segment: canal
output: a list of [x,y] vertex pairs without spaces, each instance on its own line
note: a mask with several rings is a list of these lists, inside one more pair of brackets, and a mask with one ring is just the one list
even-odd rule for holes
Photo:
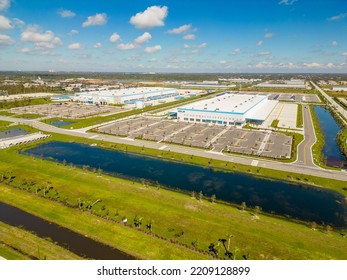
[[262,207],[263,211],[307,221],[313,221],[320,224],[328,224],[338,227],[346,227],[347,207],[343,195],[336,192],[307,185],[292,184],[284,181],[264,179],[246,174],[217,171],[205,167],[164,160],[152,157],[94,147],[83,144],[52,141],[28,150],[24,153],[36,156],[74,164],[78,166],[87,165],[93,168],[100,168],[105,172],[113,176],[132,178],[137,180],[144,179],[151,181],[175,190],[202,192],[206,198],[216,194],[217,199],[238,204],[244,202],[251,207],[258,206]]
[[347,168],[347,160],[341,152],[340,148],[337,142],[337,136],[341,128],[334,118],[330,111],[326,109],[322,106],[314,106],[314,109],[319,121],[320,126],[324,135],[325,144],[322,150],[323,155],[326,160],[326,165],[328,166],[342,168]]
[[109,260],[130,260],[135,259],[123,252],[104,244],[98,242],[94,240],[65,228],[30,214],[15,207],[0,202],[0,221],[1,221],[12,226],[22,227],[28,231],[34,232],[38,236],[42,238],[49,238],[60,246],[82,257],[90,259]]

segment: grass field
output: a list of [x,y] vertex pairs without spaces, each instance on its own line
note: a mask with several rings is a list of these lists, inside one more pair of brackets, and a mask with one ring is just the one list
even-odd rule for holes
[[271,124],[271,127],[276,128],[278,127],[279,121],[278,119],[274,119]]
[[[224,250],[218,240],[226,238],[231,233],[231,251],[238,251],[236,258],[241,259],[244,254],[251,259],[347,259],[347,242],[339,233],[327,231],[322,228],[313,231],[309,226],[258,214],[258,220],[252,210],[241,211],[237,208],[204,200],[200,201],[184,194],[121,179],[110,177],[64,165],[16,154],[13,149],[0,152],[0,174],[12,174],[13,179],[3,179],[3,183],[26,189],[29,183],[33,183],[31,192],[37,187],[41,189],[37,195],[1,185],[0,200],[18,207],[116,247],[140,259],[184,259],[207,258],[193,248],[208,252],[209,245],[213,243],[220,248],[218,257],[223,257]],[[133,221],[136,216],[144,218],[141,231],[133,226]],[[97,200],[102,200],[92,208],[91,214],[84,207]],[[144,225],[150,222],[153,224],[153,233],[148,233]],[[68,207],[53,201],[57,193],[60,198]],[[131,227],[122,226],[120,222],[126,216]],[[53,189],[44,195],[48,183]],[[129,242],[130,237],[136,242]],[[79,207],[81,200],[84,206]],[[111,222],[111,218],[116,222]]]
[[303,117],[302,104],[298,104],[297,116],[297,120],[296,125],[298,128],[302,128],[303,126]]
[[41,260],[46,259],[57,260],[55,259],[65,260],[69,260],[82,259],[78,256],[65,249],[58,246],[48,239],[39,238],[39,237],[29,232],[17,227],[13,227],[1,222],[0,223],[0,256],[1,256],[7,259],[39,259]]

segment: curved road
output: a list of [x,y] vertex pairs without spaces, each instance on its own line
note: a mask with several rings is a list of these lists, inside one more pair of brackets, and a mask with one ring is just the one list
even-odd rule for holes
[[314,164],[313,160],[312,151],[312,147],[316,141],[317,139],[316,137],[314,128],[310,111],[309,106],[305,105],[303,105],[303,112],[304,134],[304,139],[298,146],[297,151],[298,157],[295,163],[293,164],[302,165],[313,167],[318,167]]

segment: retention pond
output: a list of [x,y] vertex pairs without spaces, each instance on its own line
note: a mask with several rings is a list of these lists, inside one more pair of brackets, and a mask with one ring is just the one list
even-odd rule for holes
[[324,137],[325,143],[322,151],[325,159],[326,159],[326,165],[329,166],[334,167],[347,168],[347,160],[341,152],[340,148],[337,142],[337,136],[341,128],[332,115],[330,111],[326,109],[322,106],[314,106],[314,109],[319,121]]
[[199,166],[164,160],[152,157],[89,146],[84,144],[52,141],[28,150],[24,153],[48,159],[52,159],[62,162],[72,163],[78,166],[87,165],[93,168],[99,168],[110,175],[138,180],[145,179],[175,190],[202,192],[206,198],[215,194],[217,198],[224,201],[239,204],[245,201],[248,206],[261,206],[263,211],[307,221],[313,221],[320,224],[328,224],[338,227],[346,227],[347,207],[344,196],[336,192],[312,186],[293,184],[282,181],[264,179],[241,173],[222,172]]
[[130,260],[134,258],[118,250],[107,245],[103,244],[65,228],[30,214],[15,207],[0,202],[0,221],[8,224],[12,226],[22,227],[27,230],[33,232],[38,236],[44,238],[50,238],[59,245],[80,256],[91,259],[112,260]]

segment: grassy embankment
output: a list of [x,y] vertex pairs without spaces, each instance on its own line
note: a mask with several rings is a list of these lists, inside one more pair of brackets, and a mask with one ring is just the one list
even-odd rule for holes
[[[207,252],[210,244],[214,243],[219,249],[218,257],[223,257],[224,250],[218,239],[227,239],[229,234],[232,234],[230,251],[235,253],[238,260],[245,254],[251,259],[347,259],[347,241],[337,233],[321,228],[313,230],[308,226],[260,214],[258,220],[252,210],[241,211],[234,207],[218,203],[211,203],[208,199],[199,200],[188,195],[167,190],[156,186],[152,187],[144,184],[98,174],[73,167],[16,154],[11,150],[0,151],[0,173],[5,175],[2,182],[9,185],[1,184],[0,200],[47,219],[120,249],[138,258],[151,259],[192,259],[207,258],[199,250]],[[132,222],[136,216],[143,217],[141,229],[135,227]],[[144,226],[149,223],[153,225],[153,234]],[[122,225],[121,221],[126,216],[128,220],[129,226]],[[89,211],[85,207],[100,199]],[[31,191],[22,191],[14,187],[28,190],[30,185]],[[60,203],[54,202],[58,195]]]
[[302,104],[298,104],[297,117],[296,125],[298,128],[302,128],[303,126],[303,115]]
[[271,127],[276,128],[278,127],[279,121],[278,119],[274,119],[271,124]]
[[13,260],[30,259],[46,259],[50,260],[51,259],[70,260],[80,259],[82,258],[61,247],[56,245],[52,241],[47,238],[41,238],[32,233],[25,230],[17,227],[13,227],[4,223],[0,222],[0,256],[4,257],[4,258]]
[[3,109],[9,109],[17,107],[28,106],[44,104],[48,104],[52,102],[51,101],[49,98],[38,98],[36,99],[23,99],[11,101],[1,101],[0,104],[0,110]]
[[5,121],[0,120],[0,130],[2,127],[6,127],[11,124],[11,122]]

